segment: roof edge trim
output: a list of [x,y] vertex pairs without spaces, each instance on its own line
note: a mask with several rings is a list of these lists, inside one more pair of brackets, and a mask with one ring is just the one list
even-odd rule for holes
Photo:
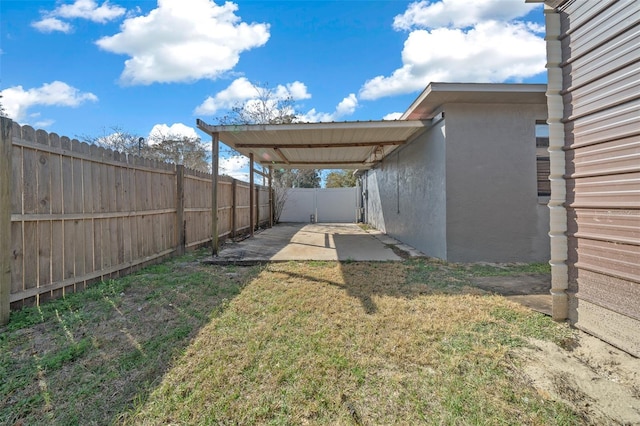
[[364,129],[387,128],[405,128],[410,127],[418,129],[428,127],[430,120],[395,120],[361,121],[329,122],[307,123],[275,124],[253,124],[231,125],[212,125],[207,123],[200,119],[197,119],[196,124],[199,129],[209,134],[221,132],[262,131],[279,130],[309,130],[338,129]]

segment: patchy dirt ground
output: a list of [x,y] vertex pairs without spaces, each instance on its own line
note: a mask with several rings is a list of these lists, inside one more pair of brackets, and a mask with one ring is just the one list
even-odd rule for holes
[[499,294],[510,300],[547,315],[551,315],[551,305],[552,305],[550,292],[551,282],[551,278],[550,274],[525,274],[527,275],[505,276],[473,277],[471,280],[472,284],[486,291]]
[[640,360],[592,336],[580,331],[576,331],[575,338],[562,348],[550,342],[540,341],[531,341],[529,347],[519,350],[516,355],[523,361],[521,372],[526,380],[543,396],[562,401],[572,406],[583,418],[586,424],[598,424],[640,425]]
[[[561,347],[549,342],[535,340],[526,348],[517,353],[524,367],[521,371],[524,380],[532,385],[543,396],[562,401],[570,405],[582,416],[586,424],[600,424],[640,425],[640,360],[582,331],[576,330],[574,339]],[[483,290],[500,294],[508,299],[548,315],[551,313],[550,278],[549,274],[530,274],[532,275],[496,277],[473,277],[472,283]]]

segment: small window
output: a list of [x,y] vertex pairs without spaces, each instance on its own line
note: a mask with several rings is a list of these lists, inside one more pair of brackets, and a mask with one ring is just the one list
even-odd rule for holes
[[547,197],[551,195],[550,180],[549,181],[550,167],[550,162],[548,149],[549,145],[549,128],[547,123],[543,121],[537,121],[535,126],[536,148],[537,182],[538,197]]

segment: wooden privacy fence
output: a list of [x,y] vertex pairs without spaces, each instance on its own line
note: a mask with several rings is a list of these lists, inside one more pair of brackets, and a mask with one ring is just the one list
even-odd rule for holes
[[[126,274],[144,265],[211,241],[211,195],[212,175],[161,162],[124,154],[24,126],[20,126],[2,117],[2,138],[0,142],[0,302],[1,323],[8,321],[9,306],[15,309],[82,289],[92,282]],[[255,221],[249,220],[250,185],[228,177],[218,177],[218,232],[221,237],[250,232],[251,227],[270,222],[269,187],[256,186]]]

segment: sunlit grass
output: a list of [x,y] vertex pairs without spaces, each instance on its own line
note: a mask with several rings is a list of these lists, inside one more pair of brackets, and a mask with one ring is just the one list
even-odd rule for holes
[[568,328],[495,295],[489,295],[471,285],[473,276],[545,272],[542,265],[455,265],[421,259],[402,262],[294,262],[251,268],[232,266],[204,266],[197,263],[199,253],[147,268],[132,276],[95,285],[84,292],[12,314],[12,323],[0,330],[0,424],[290,424],[578,424],[577,417],[563,405],[546,400],[520,379],[518,362],[511,354],[531,337],[560,342],[570,335]]
[[243,274],[228,276],[227,268],[212,269],[199,265],[196,260],[205,253],[193,253],[182,258],[147,268],[134,275],[93,285],[84,292],[71,294],[64,298],[12,313],[9,325],[0,330],[0,424],[42,425],[112,424],[122,413],[143,402],[151,390],[158,384],[173,361],[182,355],[199,328],[221,313],[228,300],[238,294],[245,281],[257,270],[244,268]]
[[366,263],[328,264],[290,263],[269,266],[233,300],[223,314],[204,328],[184,355],[145,404],[138,406],[126,423],[154,424],[175,422],[185,424],[407,424],[422,422],[436,424],[572,424],[577,422],[570,411],[561,405],[544,400],[511,373],[517,366],[509,355],[509,350],[524,344],[529,336],[560,339],[568,333],[566,329],[539,314],[529,312],[499,297],[461,292],[446,294],[408,276],[410,264],[390,263]]

